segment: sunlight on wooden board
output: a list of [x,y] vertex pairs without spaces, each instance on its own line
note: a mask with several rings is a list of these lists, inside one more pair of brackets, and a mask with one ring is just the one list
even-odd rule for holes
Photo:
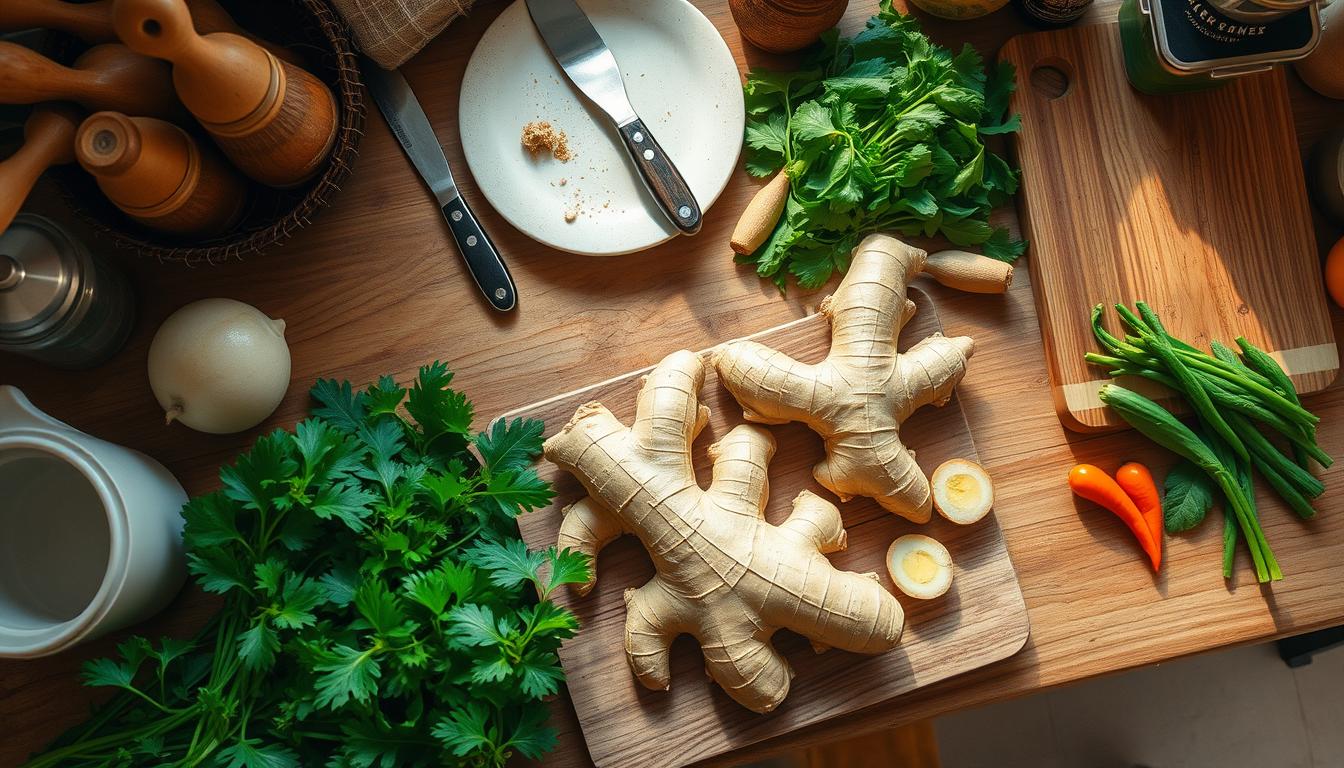
[[[907,613],[902,644],[887,654],[869,657],[835,651],[816,655],[804,639],[784,630],[775,635],[775,644],[796,671],[789,696],[776,712],[759,716],[733,702],[704,675],[702,655],[691,638],[679,638],[673,649],[671,690],[647,691],[633,677],[624,652],[625,589],[642,585],[654,574],[651,563],[635,537],[622,537],[599,555],[597,588],[584,599],[562,591],[556,600],[578,614],[584,629],[560,650],[568,685],[592,759],[599,766],[679,766],[878,703],[920,687],[1008,657],[1020,650],[1029,635],[1025,604],[995,516],[971,526],[955,526],[938,516],[921,527],[882,510],[869,499],[856,499],[840,506],[848,532],[849,548],[830,557],[840,569],[879,573],[884,587],[896,594]],[[941,598],[921,603],[896,592],[884,568],[884,557],[891,540],[908,532],[927,533],[947,545],[957,569],[952,589]],[[804,488],[835,500],[811,478],[811,466],[823,457],[821,439],[799,423],[771,428],[779,447],[770,466],[771,499],[765,515],[776,525],[788,516],[791,500]],[[950,457],[978,458],[965,417],[955,396],[946,406],[921,408],[902,427],[902,439],[913,449],[926,474]],[[559,431],[580,404],[598,399],[627,425],[633,420],[637,395],[645,369],[506,414],[544,419],[547,437]],[[521,533],[531,549],[555,545],[562,507],[584,495],[576,479],[543,460],[538,471],[557,488],[555,504],[519,518]],[[809,363],[823,359],[830,343],[829,325],[823,316],[813,315],[750,337]],[[740,409],[709,367],[700,400],[711,408],[710,423],[692,448],[701,485],[709,484],[706,447],[742,421]],[[901,334],[901,350],[942,328],[928,296],[913,288],[908,294],[920,309]]]
[[1212,339],[1231,344],[1239,334],[1276,355],[1303,394],[1322,390],[1337,377],[1339,361],[1324,292],[1292,114],[1283,70],[1235,79],[1215,90],[1172,97],[1147,96],[1132,89],[1126,78],[1117,25],[1097,25],[1019,36],[1006,43],[999,57],[1016,65],[1020,76],[1011,109],[1021,113],[1023,126],[1014,137],[1023,180],[1019,206],[1033,264],[1033,282],[1056,408],[1067,427],[1084,431],[1122,424],[1095,396],[1107,373],[1084,362],[1083,354],[1096,349],[1088,315],[1093,304],[1106,303],[1111,330],[1120,330],[1109,305],[1143,300],[1153,307],[1173,335],[1206,349]]

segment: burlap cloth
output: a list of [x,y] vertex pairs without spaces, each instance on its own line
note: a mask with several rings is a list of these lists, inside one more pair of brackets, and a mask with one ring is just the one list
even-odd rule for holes
[[331,0],[332,4],[348,24],[361,50],[382,67],[389,69],[398,67],[420,50],[455,19],[466,14],[476,0]]

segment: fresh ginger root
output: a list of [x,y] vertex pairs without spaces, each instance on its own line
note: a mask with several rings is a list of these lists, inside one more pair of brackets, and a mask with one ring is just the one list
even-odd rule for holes
[[801,421],[824,438],[826,458],[814,467],[815,480],[845,501],[856,496],[872,497],[885,509],[919,523],[929,522],[932,509],[930,485],[911,452],[900,442],[899,427],[913,411],[926,404],[944,405],[963,376],[974,347],[971,337],[930,336],[903,354],[896,353],[900,330],[916,309],[906,297],[907,283],[924,268],[927,253],[886,235],[870,235],[858,245],[850,268],[835,294],[822,302],[819,310],[832,321],[832,347],[825,361],[807,366],[756,342],[741,340],[724,345],[714,358],[719,377],[740,404],[748,421],[771,424]]
[[792,670],[770,643],[774,631],[784,627],[812,639],[814,645],[870,654],[885,652],[899,643],[905,615],[897,600],[882,587],[875,575],[837,570],[824,555],[845,548],[846,535],[836,506],[805,490],[794,500],[792,515],[778,527],[765,521],[763,513],[768,499],[767,467],[776,446],[770,433],[759,427],[741,424],[708,449],[715,465],[708,491],[696,484],[690,447],[708,419],[708,408],[699,404],[698,393],[704,378],[702,362],[691,352],[669,354],[646,378],[639,396],[635,424],[628,428],[600,403],[583,404],[562,430],[544,443],[544,456],[578,478],[590,495],[566,509],[558,544],[592,554],[625,531],[638,536],[653,561],[657,574],[644,586],[626,591],[626,652],[634,674],[648,688],[665,691],[670,685],[669,649],[676,636],[687,632],[699,640],[709,675],[738,703],[758,713],[778,707],[789,691]]

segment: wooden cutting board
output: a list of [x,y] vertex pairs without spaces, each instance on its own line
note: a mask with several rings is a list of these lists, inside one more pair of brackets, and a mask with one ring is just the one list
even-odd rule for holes
[[1089,310],[1096,303],[1107,303],[1110,328],[1120,329],[1110,304],[1147,300],[1174,335],[1206,349],[1213,338],[1230,344],[1241,334],[1276,356],[1302,392],[1320,391],[1335,379],[1339,363],[1327,308],[1294,125],[1282,69],[1238,79],[1214,91],[1174,96],[1146,96],[1128,86],[1117,24],[1085,26],[1017,36],[1004,45],[999,58],[1016,64],[1019,82],[1011,107],[1022,115],[1022,129],[1014,141],[1023,177],[1019,203],[1024,234],[1031,242],[1032,277],[1056,409],[1067,427],[1087,431],[1120,424],[1095,396],[1106,372],[1084,363],[1083,354],[1097,349],[1089,327]]
[[[818,656],[801,637],[781,629],[774,641],[797,673],[788,698],[775,712],[760,716],[736,704],[705,676],[700,650],[689,636],[678,639],[673,650],[671,689],[666,692],[646,691],[631,674],[624,651],[624,589],[643,585],[653,574],[652,564],[634,536],[625,536],[606,548],[597,559],[598,586],[584,599],[562,590],[557,601],[579,615],[583,629],[559,651],[571,695],[593,761],[599,766],[680,766],[782,733],[883,702],[908,691],[1008,657],[1023,647],[1029,633],[1026,609],[1001,531],[993,515],[973,526],[954,526],[935,514],[933,522],[920,527],[880,509],[872,500],[858,499],[840,506],[848,531],[848,549],[830,557],[840,569],[878,572],[886,588],[896,594],[907,612],[902,644],[885,655],[866,657],[833,650]],[[914,601],[897,592],[885,571],[884,557],[891,540],[910,532],[925,532],[947,545],[956,566],[951,592],[931,602]],[[805,488],[836,501],[812,479],[811,468],[823,455],[820,438],[798,423],[771,428],[779,446],[770,468],[771,498],[766,517],[773,523],[783,522],[797,493]],[[978,458],[961,406],[954,397],[946,406],[921,408],[901,429],[926,473],[950,457]],[[633,421],[637,393],[648,368],[506,414],[543,419],[548,437],[558,431],[582,403],[598,399],[627,425]],[[584,495],[571,475],[542,460],[537,471],[556,486],[557,498],[551,507],[520,517],[520,530],[530,549],[555,545],[563,507]],[[829,348],[829,323],[815,315],[751,336],[804,362],[820,362]],[[711,408],[710,423],[693,447],[701,486],[708,486],[710,466],[704,449],[741,421],[741,410],[709,367],[700,400]],[[901,335],[901,350],[941,328],[928,296],[914,289],[908,293],[920,310]]]

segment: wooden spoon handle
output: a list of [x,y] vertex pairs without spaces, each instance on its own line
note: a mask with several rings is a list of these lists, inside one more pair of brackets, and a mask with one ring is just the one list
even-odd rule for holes
[[741,215],[731,236],[730,245],[736,253],[748,255],[756,251],[772,232],[785,206],[790,190],[789,180],[785,172],[781,171],[756,193]]
[[0,41],[0,103],[13,104],[29,104],[51,100],[78,100],[83,97],[86,83],[84,74],[63,66],[28,48],[11,42]]
[[111,25],[111,0],[99,0],[95,2],[81,3],[66,2],[62,0],[3,0],[0,4],[0,31],[12,31],[33,28],[52,28],[72,34],[89,43],[113,42],[116,38]]
[[0,163],[0,231],[7,229],[39,177],[51,165],[71,162],[74,158],[73,144],[76,131],[80,122],[78,113],[72,108],[58,105],[42,105],[35,109],[25,125],[25,142],[13,155]]
[[942,285],[966,292],[977,293],[1004,293],[1011,284],[1013,269],[1011,264],[984,256],[958,250],[945,250],[928,255],[923,271]]
[[183,0],[114,0],[114,26],[119,37],[128,47],[139,53],[171,61],[175,61],[200,41],[189,9]]

